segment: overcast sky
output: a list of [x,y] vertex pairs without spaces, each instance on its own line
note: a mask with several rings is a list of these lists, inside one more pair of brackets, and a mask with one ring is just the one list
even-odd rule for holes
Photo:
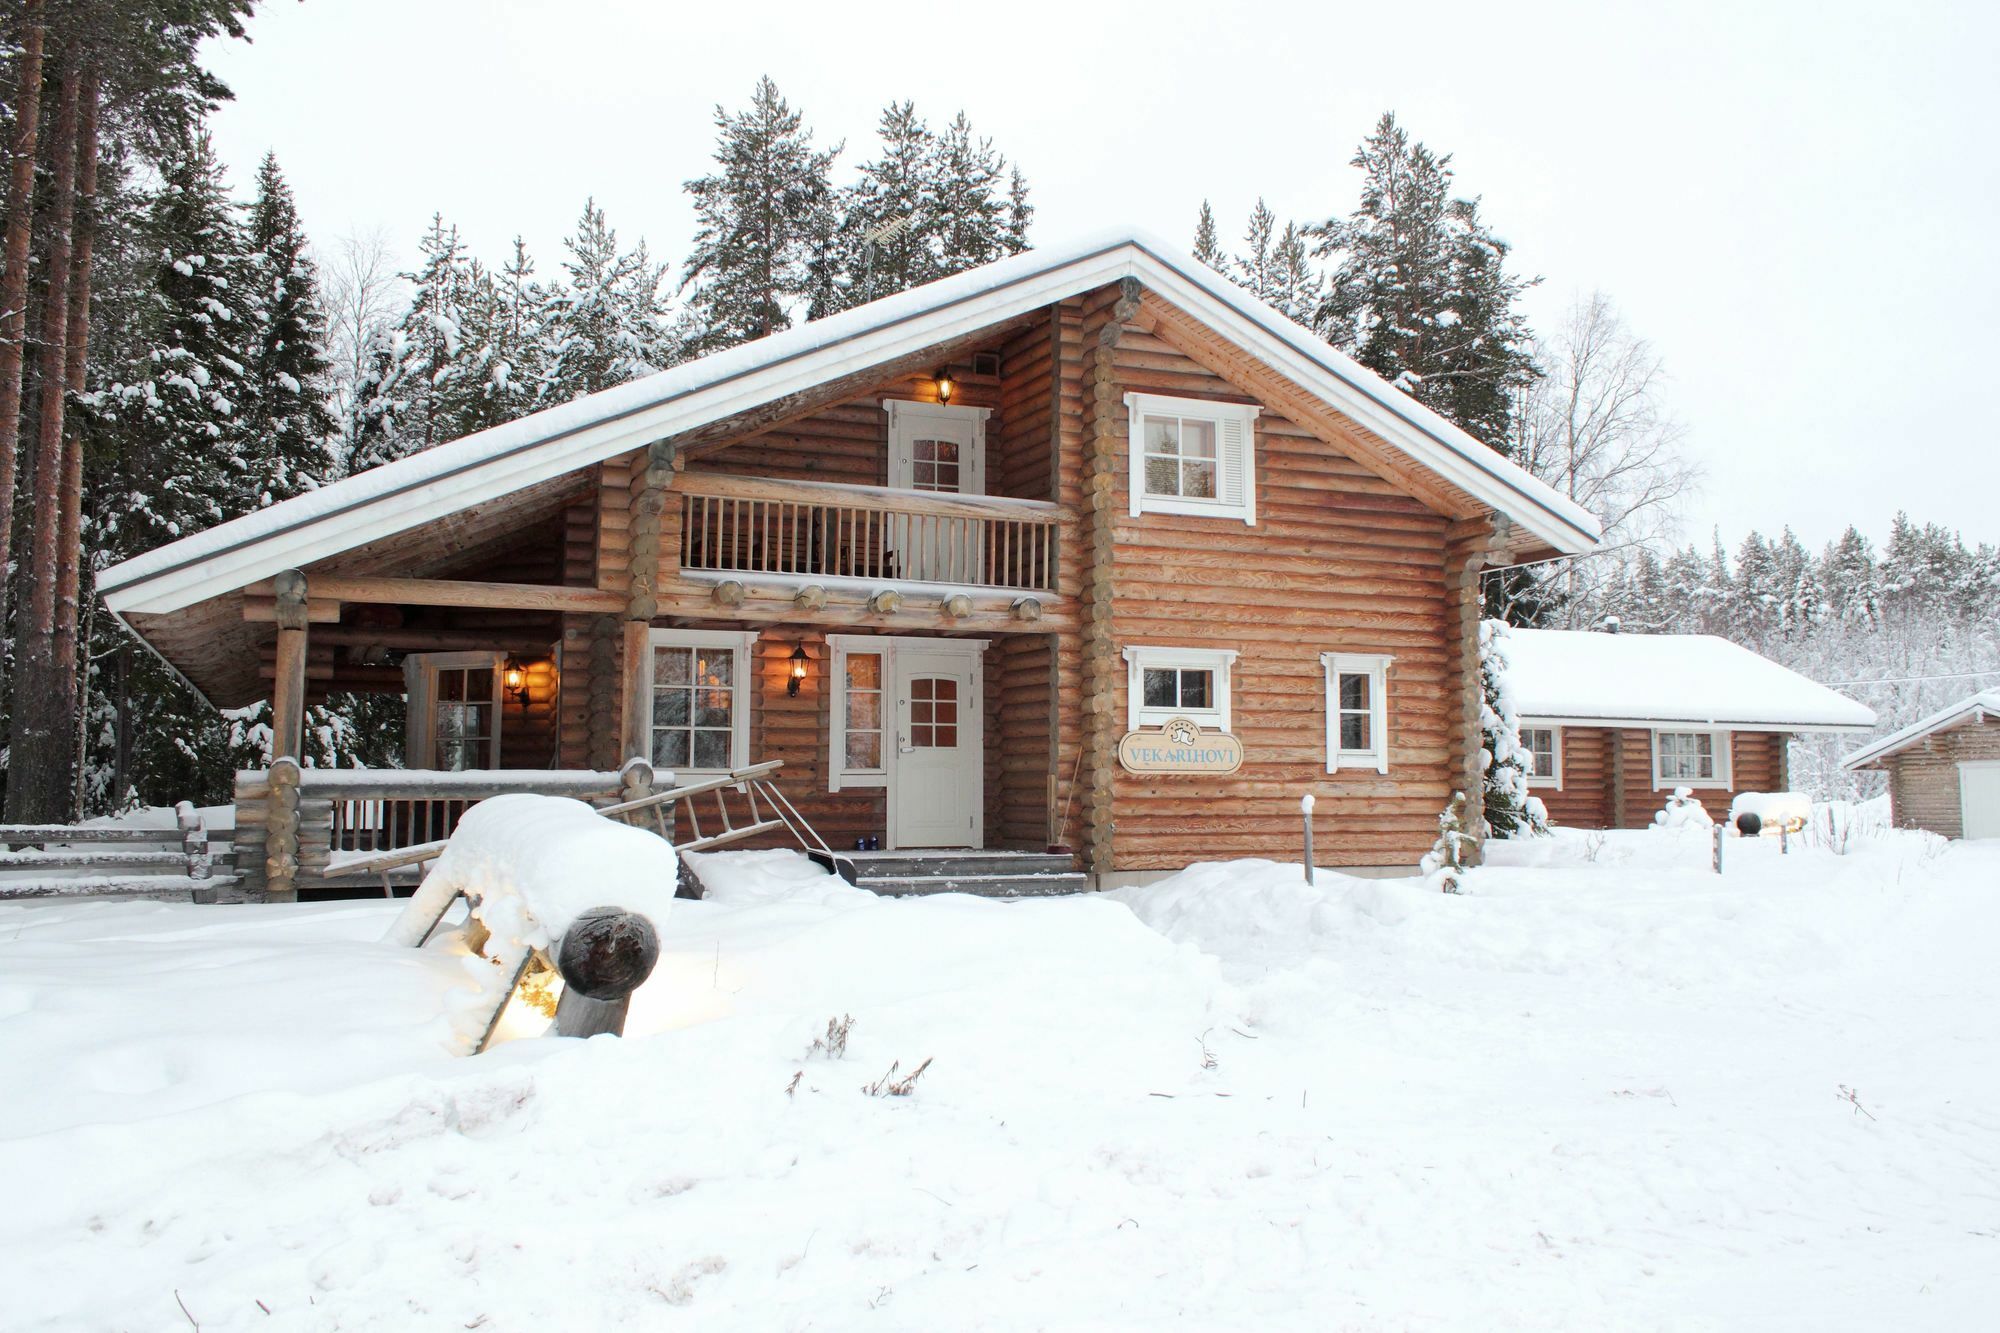
[[1687,513],[1687,537],[1793,527],[1814,546],[1852,522],[1879,539],[1896,508],[1997,541],[1992,310],[2000,294],[1997,9],[1993,4],[1445,5],[1016,4],[662,4],[628,0],[266,0],[245,43],[217,46],[211,62],[238,94],[215,120],[217,144],[241,189],[265,149],[276,149],[316,238],[383,228],[406,259],[431,212],[442,211],[488,259],[520,232],[547,271],[587,195],[607,207],[613,225],[678,261],[692,225],[680,183],[708,168],[714,104],[744,105],[759,74],[770,74],[825,142],[847,139],[846,165],[870,154],[879,107],[906,96],[936,120],[963,109],[1030,177],[1040,240],[1132,224],[1186,244],[1203,197],[1232,237],[1260,193],[1282,217],[1319,218],[1354,206],[1353,147],[1385,108],[1454,164],[1525,273],[1542,277],[1530,316],[1549,327],[1577,294],[1601,288],[1666,358],[1672,405],[1708,478]]

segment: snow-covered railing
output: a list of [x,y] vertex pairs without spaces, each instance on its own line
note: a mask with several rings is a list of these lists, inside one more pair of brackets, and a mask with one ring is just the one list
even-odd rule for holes
[[176,825],[170,828],[74,825],[0,825],[0,900],[35,897],[122,896],[188,900],[233,881],[234,857],[215,855],[204,819],[187,801],[176,807]]
[[927,582],[1028,592],[1054,592],[1061,507],[1047,502],[998,497],[898,490],[885,487],[683,474],[674,487],[682,502],[681,563],[683,570],[826,578],[849,577]]

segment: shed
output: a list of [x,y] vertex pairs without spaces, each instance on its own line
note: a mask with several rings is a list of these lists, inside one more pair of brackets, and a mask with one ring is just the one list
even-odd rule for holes
[[1872,709],[1742,646],[1717,636],[1516,629],[1508,634],[1509,679],[1525,746],[1533,755],[1530,785],[1557,824],[1582,828],[1638,828],[1647,826],[1672,789],[1688,787],[1713,816],[1721,817],[1739,793],[1788,789],[1786,745],[1792,735],[1804,732],[1866,732],[1876,724]]
[[1987,690],[1967,697],[1844,758],[1843,768],[1887,773],[1893,821],[1897,827],[1926,829],[1952,838],[2000,838],[2000,690]]

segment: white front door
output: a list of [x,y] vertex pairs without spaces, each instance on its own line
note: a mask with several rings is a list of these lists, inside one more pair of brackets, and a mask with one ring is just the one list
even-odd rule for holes
[[[985,493],[985,425],[988,409],[891,400],[886,405],[889,415],[889,485],[894,488],[928,493],[977,495]],[[890,524],[889,544],[895,577],[924,581],[966,583],[978,582],[979,527],[970,519],[929,516],[894,516]]]
[[895,848],[976,847],[983,846],[983,710],[981,700],[981,657],[977,648],[940,641],[937,647],[917,646],[905,640],[894,653],[895,736],[889,790],[888,844]]
[[2000,761],[1969,761],[1958,765],[1961,788],[1962,836],[1968,839],[2000,839]]

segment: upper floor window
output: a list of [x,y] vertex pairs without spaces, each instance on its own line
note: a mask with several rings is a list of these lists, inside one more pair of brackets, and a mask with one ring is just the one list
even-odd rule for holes
[[1654,737],[1655,789],[1666,789],[1680,786],[1727,788],[1730,784],[1729,733],[1717,731],[1656,731]]
[[1128,730],[1135,731],[1184,717],[1204,727],[1227,733],[1231,727],[1230,677],[1237,650],[1140,646],[1131,646],[1123,651],[1128,664]]
[[1385,654],[1321,653],[1321,660],[1326,673],[1327,731],[1326,769],[1330,774],[1345,768],[1372,768],[1386,774],[1388,766],[1386,674],[1393,658]]
[[1528,761],[1529,787],[1560,787],[1560,730],[1551,726],[1522,726],[1519,732],[1521,746]]
[[1253,440],[1259,406],[1132,393],[1125,396],[1130,416],[1130,514],[1159,513],[1233,518],[1255,524]]

